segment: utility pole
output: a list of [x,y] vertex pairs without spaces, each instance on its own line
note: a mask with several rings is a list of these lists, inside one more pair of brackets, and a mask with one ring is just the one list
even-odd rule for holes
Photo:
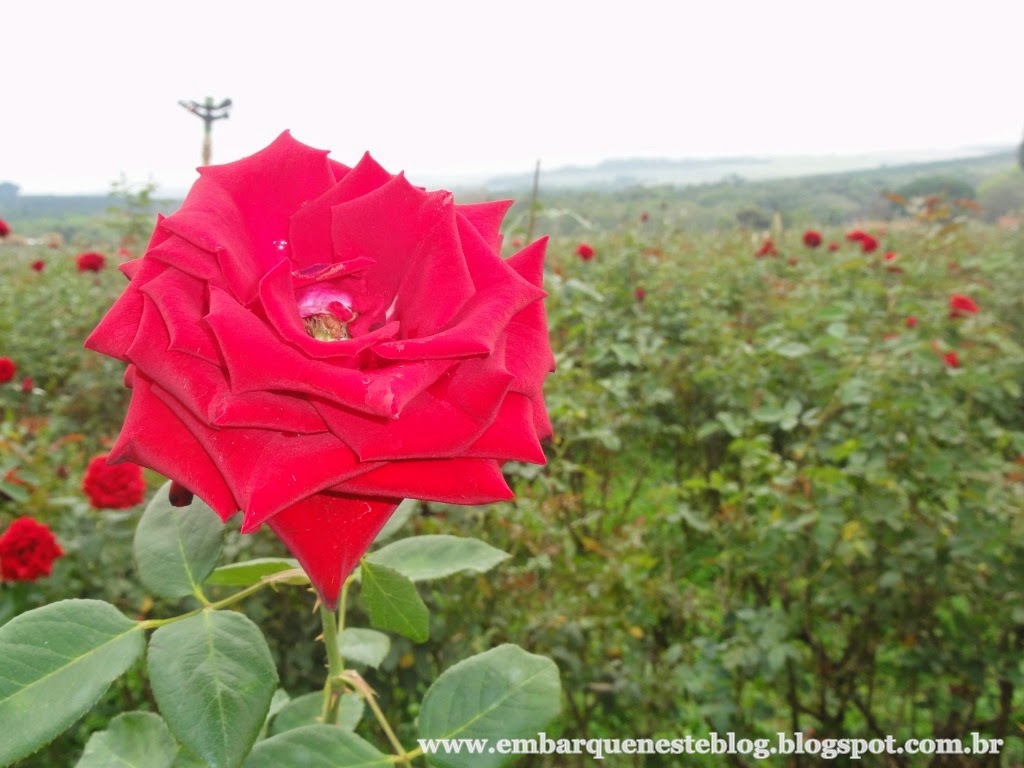
[[178,101],[179,105],[188,111],[200,117],[204,123],[204,135],[202,151],[202,166],[209,165],[211,161],[212,147],[211,135],[213,121],[228,118],[232,103],[231,99],[224,99],[220,104],[214,105],[212,97],[207,97],[203,104],[193,101]]

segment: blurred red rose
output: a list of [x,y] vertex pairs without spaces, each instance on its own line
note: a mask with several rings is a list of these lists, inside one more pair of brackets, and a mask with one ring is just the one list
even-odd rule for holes
[[640,216],[640,221],[644,223],[648,222],[649,220],[649,214],[647,211],[643,211]]
[[241,508],[243,533],[268,525],[300,560],[326,604],[335,605],[341,585],[403,497],[472,505],[513,498],[500,467],[509,460],[545,463],[540,441],[551,433],[541,385],[553,366],[541,286],[546,239],[533,243],[505,261],[498,254],[507,201],[457,205],[448,191],[428,192],[382,169],[368,154],[351,169],[285,134],[256,155],[227,165],[205,167],[179,211],[159,222],[145,256],[121,266],[132,282],[87,341],[88,348],[128,361],[127,381],[133,389],[128,415],[111,457],[154,468],[206,501],[225,521]]
[[141,468],[137,465],[129,462],[112,465],[107,463],[108,455],[104,454],[95,457],[89,461],[83,481],[82,489],[90,499],[92,507],[99,509],[124,509],[132,507],[142,502],[145,496],[145,484]]
[[32,377],[27,376],[22,379],[21,389],[23,393],[28,394],[32,392],[34,388],[34,383]]
[[774,243],[770,238],[766,238],[760,248],[756,251],[755,255],[759,258],[778,255],[778,251]]
[[830,252],[835,252],[839,250],[840,246],[841,245],[837,242],[833,242],[835,241],[829,243],[827,247]]
[[819,232],[812,230],[807,230],[803,236],[803,241],[804,245],[810,248],[816,248],[822,244],[822,238]]
[[0,538],[0,578],[11,581],[33,581],[42,576],[50,576],[53,562],[64,554],[50,529],[44,524],[40,523],[29,517],[21,517],[14,520]]
[[580,243],[577,248],[576,253],[584,260],[589,260],[593,258],[595,254],[595,251],[593,247],[586,243]]
[[634,295],[637,300],[642,302],[646,297],[646,290],[642,287],[637,287],[634,292]]
[[943,354],[944,363],[949,367],[954,368],[959,368],[961,364],[960,359],[956,351],[951,351]]
[[855,229],[846,233],[845,238],[849,241],[854,242],[858,242],[862,240],[869,235],[859,229]]
[[979,307],[972,299],[965,295],[959,294],[953,294],[950,299],[949,305],[950,309],[949,316],[952,318],[964,317],[970,314],[974,314],[979,311]]
[[0,238],[6,238],[10,233],[10,228],[6,221],[0,218]]
[[103,269],[105,262],[105,256],[96,252],[88,252],[78,255],[76,262],[78,271],[83,272],[88,271],[97,272]]
[[884,260],[888,261],[892,261],[897,258],[897,254],[893,251],[887,251],[884,255]]
[[34,271],[40,272],[44,270],[45,266],[45,262],[42,260],[37,260],[32,262],[31,267]]
[[14,378],[17,368],[16,364],[9,357],[0,357],[0,383],[6,383],[10,381]]
[[861,247],[863,253],[868,254],[873,252],[878,248],[879,244],[878,240],[872,236],[865,234],[860,240]]
[[799,258],[795,256],[787,258],[787,264],[790,266],[796,266],[799,262]]
[[911,328],[915,328],[918,324],[918,319],[915,315],[911,315],[906,317],[905,322],[906,327]]

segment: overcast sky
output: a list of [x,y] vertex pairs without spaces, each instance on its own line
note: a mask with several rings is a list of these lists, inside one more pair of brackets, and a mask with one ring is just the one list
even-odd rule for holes
[[547,167],[593,163],[609,157],[698,157],[750,154],[817,154],[1015,144],[1024,129],[1024,3],[1020,0],[930,0],[747,0],[569,2],[424,0],[404,3],[295,0],[284,2],[51,2],[6,2],[0,20],[0,179],[21,184],[23,193],[103,192],[123,172],[133,181],[155,180],[166,191],[188,188],[200,157],[201,121],[178,106],[178,99],[233,98],[232,117],[214,127],[214,162],[237,159],[266,145],[283,129],[351,164],[366,148],[391,171],[406,169],[412,180],[529,170],[539,156]]

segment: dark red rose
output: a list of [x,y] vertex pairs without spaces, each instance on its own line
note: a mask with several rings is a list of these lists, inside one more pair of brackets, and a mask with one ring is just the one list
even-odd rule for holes
[[595,254],[595,251],[593,247],[586,243],[580,243],[577,248],[577,255],[584,260],[589,260],[593,258]]
[[949,304],[950,310],[948,315],[952,318],[958,318],[965,317],[970,314],[975,314],[979,311],[979,307],[970,297],[960,294],[955,294],[951,296]]
[[32,392],[34,388],[34,383],[32,377],[27,376],[22,379],[21,389],[23,393],[28,394]]
[[858,229],[854,229],[846,233],[845,238],[849,241],[854,242],[858,242],[863,240],[867,235],[863,231]]
[[906,317],[905,322],[906,327],[911,328],[915,328],[918,324],[918,319],[915,315],[911,315]]
[[99,509],[124,509],[132,507],[142,502],[145,495],[145,484],[141,468],[133,463],[125,462],[114,465],[108,464],[108,454],[95,456],[89,463],[83,480],[82,489],[90,499],[92,507]]
[[0,357],[0,384],[9,382],[14,378],[17,368],[16,364],[9,357]]
[[839,250],[840,246],[841,245],[837,242],[833,242],[835,241],[829,243],[827,247],[830,252],[835,252]]
[[10,233],[10,228],[6,221],[0,218],[0,239],[7,237]]
[[868,254],[873,252],[878,248],[879,244],[878,240],[871,235],[865,234],[860,240],[861,247],[863,253]]
[[45,262],[42,260],[37,260],[32,262],[31,267],[34,271],[40,272],[44,270],[45,266]]
[[958,368],[962,365],[960,359],[956,351],[951,351],[943,354],[943,360],[946,365],[951,368]]
[[227,165],[205,167],[179,211],[160,221],[144,257],[121,266],[131,283],[87,341],[87,347],[129,362],[125,380],[133,388],[129,412],[111,458],[154,468],[208,503],[225,520],[241,508],[243,533],[269,525],[303,565],[327,605],[334,605],[343,582],[403,497],[470,505],[512,498],[500,468],[507,461],[545,462],[540,441],[551,433],[541,385],[553,366],[541,286],[546,239],[502,260],[500,226],[509,201],[458,205],[448,191],[428,192],[384,170],[367,155],[351,169],[285,135],[256,155]]
[[774,243],[770,238],[766,238],[760,248],[756,251],[755,255],[760,258],[778,255],[778,251]]
[[0,538],[0,578],[11,581],[33,581],[42,576],[50,576],[53,562],[64,554],[50,529],[44,524],[40,523],[29,517],[21,517],[14,520]]
[[96,252],[87,252],[79,255],[76,260],[78,271],[83,272],[88,271],[97,272],[103,269],[105,262],[105,256]]
[[803,236],[803,241],[804,245],[810,248],[816,248],[822,244],[822,238],[819,232],[812,230],[807,230]]

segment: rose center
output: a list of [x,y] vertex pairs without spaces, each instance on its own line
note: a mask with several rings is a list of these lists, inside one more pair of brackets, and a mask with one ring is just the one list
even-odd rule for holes
[[330,341],[345,340],[351,338],[347,324],[331,314],[321,313],[304,317],[303,321],[307,334],[313,338],[322,341]]

